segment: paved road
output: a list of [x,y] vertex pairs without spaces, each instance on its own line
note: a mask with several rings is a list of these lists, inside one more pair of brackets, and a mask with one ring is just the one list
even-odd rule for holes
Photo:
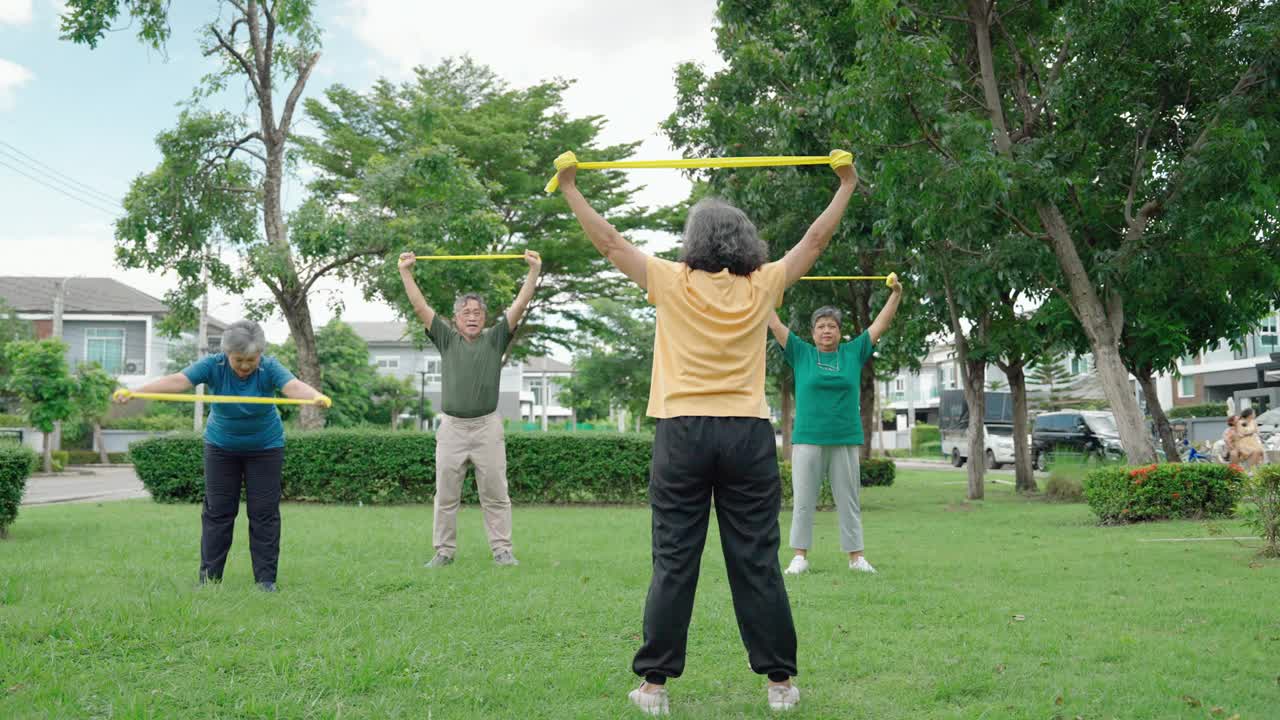
[[[954,468],[948,461],[929,461],[909,459],[894,459],[898,468],[944,471],[959,473],[967,473],[967,467]],[[1002,470],[988,470],[987,473],[998,477],[1008,476],[1013,478],[1014,474],[1013,466],[1007,466]],[[1035,472],[1036,477],[1044,477],[1045,473]]]
[[22,505],[34,505],[69,502],[93,502],[142,498],[150,497],[131,466],[77,470],[52,476],[34,476],[28,479]]

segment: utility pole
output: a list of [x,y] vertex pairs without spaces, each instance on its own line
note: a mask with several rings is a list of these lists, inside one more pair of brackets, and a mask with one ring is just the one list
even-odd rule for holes
[[[53,302],[52,337],[59,339],[63,339],[63,317],[67,284],[70,278],[60,278],[57,282],[56,290]],[[54,428],[53,437],[46,439],[49,447],[54,450],[61,450],[62,426],[61,421],[57,421]]]
[[[204,293],[202,297],[201,308],[196,341],[196,360],[198,361],[206,355],[208,341],[209,265],[209,260],[207,252],[202,266],[201,281],[204,288]],[[198,400],[194,403],[193,416],[193,428],[195,432],[200,432],[202,428],[204,409],[204,404],[202,400]],[[202,397],[204,393],[204,385],[200,384],[195,389],[196,397]]]
[[420,431],[424,431],[426,426],[425,405],[425,379],[428,373],[426,369],[417,371],[421,378],[420,387],[419,424],[420,426]]

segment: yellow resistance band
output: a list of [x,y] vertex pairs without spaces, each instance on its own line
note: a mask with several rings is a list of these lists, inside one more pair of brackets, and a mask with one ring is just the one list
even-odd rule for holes
[[445,255],[423,256],[415,256],[416,260],[439,261],[469,261],[492,260],[525,259],[523,254],[496,254],[492,255]]
[[[852,164],[854,158],[850,152],[834,149],[828,156],[767,156],[683,159],[647,161],[621,161],[579,162],[573,152],[565,152],[554,161],[557,173],[564,168],[576,165],[578,169],[632,169],[655,168],[678,169],[709,168],[739,168],[807,165],[829,165],[834,168]],[[558,173],[546,184],[545,191],[549,193],[559,188]]]
[[251,404],[296,405],[310,405],[315,404],[315,400],[304,400],[288,398],[237,396],[207,395],[160,393],[137,393],[126,390],[117,390],[115,395],[123,398],[178,402],[236,403]]
[[892,287],[894,281],[898,279],[896,273],[892,273],[887,276],[803,276],[800,280],[813,281],[852,281],[875,280],[884,280],[887,287]]

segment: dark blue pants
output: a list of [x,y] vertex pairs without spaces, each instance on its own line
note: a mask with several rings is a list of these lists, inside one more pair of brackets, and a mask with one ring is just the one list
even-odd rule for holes
[[200,573],[202,579],[218,580],[222,577],[226,559],[232,543],[235,519],[238,513],[242,487],[246,493],[251,555],[255,582],[275,582],[279,555],[281,480],[284,453],[282,448],[253,451],[232,451],[207,443],[204,448],[205,494],[202,516],[201,559]]

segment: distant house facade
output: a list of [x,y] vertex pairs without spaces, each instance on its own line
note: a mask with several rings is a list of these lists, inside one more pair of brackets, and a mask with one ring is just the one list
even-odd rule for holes
[[[354,331],[368,344],[370,361],[381,375],[410,379],[415,389],[429,400],[433,411],[438,414],[441,410],[441,356],[433,345],[414,335],[414,330],[405,322],[348,322]],[[565,379],[572,375],[572,368],[553,359],[533,358],[524,361],[510,361],[503,367],[500,378],[498,411],[505,420],[539,422],[543,416],[544,386],[552,389],[546,409],[548,422],[561,422],[570,418],[572,411],[559,405],[556,396]]]
[[[159,323],[170,311],[162,301],[116,280],[107,278],[0,277],[0,296],[16,313],[19,318],[31,321],[38,340],[52,336],[54,329],[54,306],[60,287],[65,285],[62,318],[62,339],[68,345],[67,360],[73,371],[79,364],[96,363],[125,385],[135,385],[166,374],[171,354],[182,342],[190,342],[190,338],[173,340],[158,333]],[[209,326],[209,347],[216,351],[224,324],[211,319]]]

